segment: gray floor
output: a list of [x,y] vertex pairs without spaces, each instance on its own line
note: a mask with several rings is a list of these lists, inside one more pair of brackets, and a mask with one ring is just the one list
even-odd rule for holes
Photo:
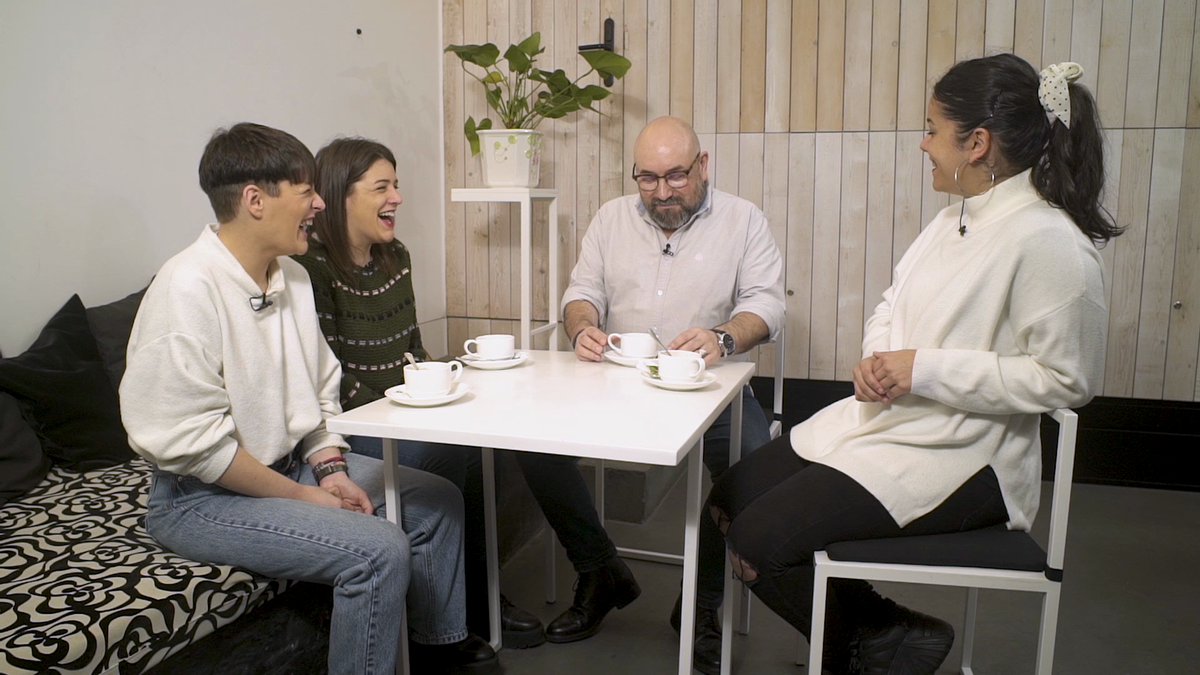
[[[1200,494],[1194,493],[1077,484],[1073,492],[1063,593],[1055,657],[1055,674],[1129,674],[1200,673],[1200,514]],[[501,652],[507,675],[552,674],[675,673],[677,639],[667,622],[683,568],[633,561],[629,563],[644,590],[642,596],[626,609],[610,614],[598,636],[578,643]],[[1033,672],[1039,612],[1039,596],[1009,592],[982,591],[975,664],[980,675],[1025,675]],[[798,633],[754,600],[750,635],[735,635],[733,673],[759,675],[800,675],[807,670],[794,664]],[[557,603],[545,603],[541,545],[527,545],[502,571],[502,586],[510,599],[548,622],[570,605],[574,575],[560,548]],[[609,531],[619,545],[679,551],[682,547],[682,481],[647,525],[608,522]],[[939,616],[961,627],[966,593],[960,589],[880,583],[879,590],[903,604]],[[957,644],[940,673],[958,673],[959,651]],[[1034,533],[1044,538],[1044,525],[1039,522]],[[1048,513],[1049,494],[1042,501]]]

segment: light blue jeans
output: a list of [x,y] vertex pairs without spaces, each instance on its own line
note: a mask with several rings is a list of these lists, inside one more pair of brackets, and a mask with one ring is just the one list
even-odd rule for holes
[[[376,517],[289,499],[247,497],[192,477],[155,471],[145,528],[159,543],[179,555],[196,561],[237,566],[265,576],[322,583],[334,586],[334,602],[330,633],[329,674],[394,673],[402,610],[407,601],[410,636],[415,642],[433,645],[454,643],[466,638],[462,535],[463,509],[460,491],[449,481],[425,472],[399,467],[402,528],[386,520],[381,461],[346,452],[351,478],[369,494],[376,510]],[[306,462],[296,461],[294,454],[271,467],[303,484],[316,485]]]

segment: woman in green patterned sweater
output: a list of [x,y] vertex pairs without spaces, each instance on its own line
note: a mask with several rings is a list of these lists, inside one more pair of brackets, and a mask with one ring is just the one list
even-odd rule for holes
[[[395,156],[386,146],[364,138],[337,138],[317,153],[316,189],[326,202],[326,209],[316,215],[307,253],[295,257],[310,274],[321,331],[342,365],[341,402],[345,411],[381,398],[386,389],[403,383],[404,352],[411,352],[418,361],[430,358],[422,344],[411,277],[411,260],[407,248],[395,239],[395,211],[404,199],[399,195]],[[478,449],[400,440],[397,445],[399,463],[439,475],[455,483],[464,492],[466,524],[465,540],[468,624],[472,632],[487,636],[486,575]],[[504,645],[510,648],[532,647],[544,642],[543,627],[537,618],[502,599],[502,622]],[[345,438],[356,453],[382,458],[382,441],[377,438],[353,436]]]

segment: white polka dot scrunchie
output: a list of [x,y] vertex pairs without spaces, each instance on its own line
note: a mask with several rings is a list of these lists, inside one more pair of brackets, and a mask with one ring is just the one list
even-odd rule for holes
[[1068,84],[1077,80],[1083,75],[1083,69],[1079,64],[1072,62],[1064,62],[1048,66],[1040,72],[1039,99],[1051,122],[1056,118],[1062,121],[1065,126],[1069,128],[1071,120],[1071,108]]

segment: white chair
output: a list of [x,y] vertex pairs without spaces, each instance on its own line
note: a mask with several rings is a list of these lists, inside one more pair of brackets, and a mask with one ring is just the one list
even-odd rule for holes
[[1078,419],[1076,413],[1068,409],[1058,409],[1051,414],[1059,426],[1057,457],[1051,506],[1048,551],[1044,550],[1026,533],[995,528],[951,534],[836,543],[814,554],[815,575],[808,673],[820,673],[827,587],[830,577],[968,587],[961,667],[962,675],[973,675],[972,662],[979,588],[1035,592],[1043,595],[1035,675],[1050,675],[1055,643]]

